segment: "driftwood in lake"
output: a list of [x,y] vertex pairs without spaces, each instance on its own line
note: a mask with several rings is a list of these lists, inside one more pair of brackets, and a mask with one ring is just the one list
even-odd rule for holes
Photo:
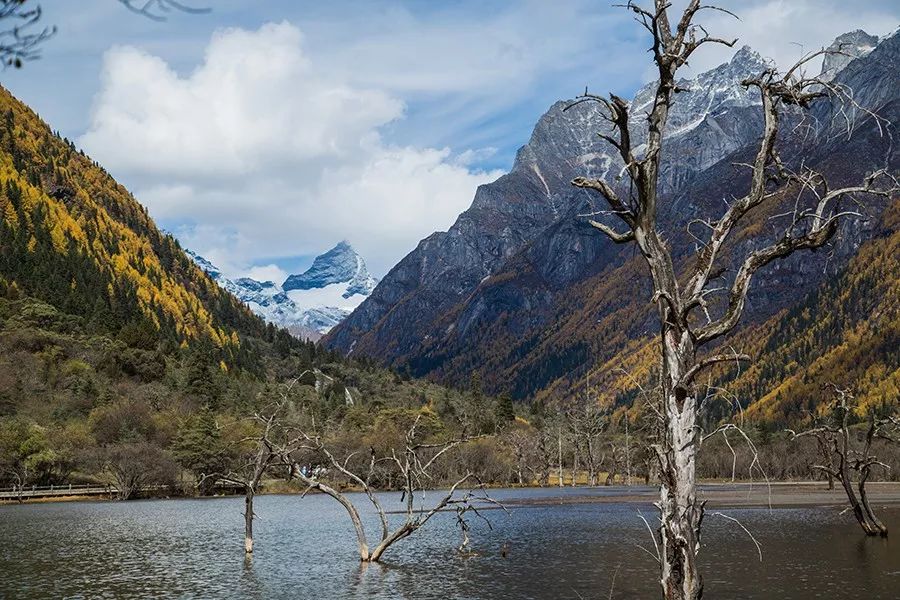
[[[670,1],[654,0],[649,8],[630,0],[625,5],[652,37],[651,49],[658,79],[652,101],[644,115],[632,115],[630,104],[614,94],[607,97],[586,93],[576,102],[598,102],[604,107],[612,132],[598,135],[617,151],[624,165],[621,183],[585,177],[574,178],[573,184],[600,197],[609,209],[591,213],[590,224],[616,244],[635,243],[649,270],[660,328],[663,436],[655,447],[661,475],[660,526],[657,533],[663,597],[672,600],[701,598],[704,586],[697,564],[704,507],[697,497],[696,454],[699,444],[697,376],[707,367],[750,359],[733,351],[701,354],[701,350],[731,332],[742,318],[752,278],[762,267],[800,251],[820,248],[833,237],[842,218],[852,214],[836,206],[845,196],[897,193],[897,181],[884,170],[873,172],[857,185],[832,190],[824,174],[814,171],[800,159],[796,168],[789,167],[776,147],[780,117],[788,107],[803,115],[817,99],[830,96],[854,105],[852,111],[834,111],[846,118],[850,132],[853,113],[865,112],[853,102],[850,92],[833,83],[805,75],[805,66],[828,51],[810,52],[784,73],[773,66],[741,83],[759,93],[764,121],[760,142],[750,165],[749,189],[735,195],[719,218],[699,221],[706,235],[694,237],[695,251],[686,273],[678,272],[674,255],[657,218],[662,199],[659,192],[667,120],[678,90],[678,73],[698,48],[711,44],[733,46],[736,41],[712,37],[695,19],[699,14],[718,9],[692,0],[673,22]],[[758,207],[783,202],[790,193],[792,207],[774,221],[782,233],[778,239],[753,243],[734,271],[726,261],[725,243]],[[646,120],[647,136],[640,148],[632,145],[631,118]],[[715,302],[716,292],[723,292],[724,302]]]
[[[877,438],[900,444],[900,419],[894,415],[878,418],[873,410],[868,411],[866,428],[862,443],[853,443],[857,433],[851,429],[850,419],[853,411],[853,397],[849,390],[831,386],[836,397],[830,406],[830,414],[826,423],[800,432],[789,430],[793,438],[814,437],[825,459],[822,465],[813,465],[813,468],[826,474],[830,482],[836,480],[840,482],[847,496],[850,507],[856,519],[867,536],[888,536],[888,528],[876,515],[869,501],[866,486],[874,468],[889,470],[888,465],[880,461],[873,453],[873,443]],[[857,487],[854,491],[853,472],[857,473]]]

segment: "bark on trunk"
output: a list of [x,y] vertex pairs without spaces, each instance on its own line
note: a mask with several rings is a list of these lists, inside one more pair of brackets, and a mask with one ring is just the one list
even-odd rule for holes
[[247,490],[245,498],[245,511],[244,515],[245,519],[245,533],[244,548],[246,554],[251,554],[253,550],[253,491],[249,489]]
[[682,376],[694,365],[694,350],[689,336],[664,325],[667,330],[663,338],[664,368],[664,388],[665,442],[660,451],[661,483],[660,509],[661,515],[660,537],[661,545],[661,583],[665,600],[696,600],[702,597],[703,583],[696,563],[700,547],[700,530],[703,517],[703,504],[698,502],[696,484],[696,447],[695,442],[697,418],[696,398],[680,385]]
[[[693,442],[695,413],[694,400],[688,397],[678,418],[670,420],[667,433],[670,443],[661,466],[661,487],[660,508],[662,524],[660,529],[662,560],[661,580],[664,597],[668,600],[694,600],[702,597],[703,586],[696,560],[700,545],[700,527],[703,516],[703,505],[697,502],[695,476],[695,454]],[[674,396],[666,401],[675,403]]]
[[861,477],[858,486],[860,496],[860,500],[865,513],[869,519],[872,526],[873,533],[868,535],[875,535],[876,533],[882,537],[888,537],[888,527],[876,516],[869,503],[867,493],[865,489],[866,480],[868,476],[868,472],[864,472]]
[[579,457],[577,449],[577,443],[576,443],[573,457],[572,476],[571,486],[576,488],[578,465],[578,457]]

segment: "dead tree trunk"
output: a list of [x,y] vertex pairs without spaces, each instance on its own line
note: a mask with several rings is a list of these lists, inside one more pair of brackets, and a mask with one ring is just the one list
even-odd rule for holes
[[[236,485],[243,489],[245,497],[244,519],[245,529],[244,545],[245,555],[250,556],[254,550],[253,522],[255,517],[254,508],[254,500],[263,478],[278,456],[274,438],[280,433],[283,426],[280,419],[280,412],[283,406],[277,403],[267,414],[256,413],[253,419],[260,428],[259,434],[241,440],[242,445],[252,443],[256,446],[248,449],[243,464],[226,473],[204,474],[197,483],[198,488],[210,482],[214,484],[219,481]],[[284,444],[296,444],[296,441]]]
[[245,492],[245,509],[244,513],[245,523],[245,531],[244,548],[246,554],[251,554],[253,551],[253,522],[254,518],[253,505],[254,493],[249,486]]
[[579,456],[578,447],[577,443],[573,443],[573,456],[572,471],[571,487],[576,487],[577,483],[577,477],[579,462]]
[[[809,53],[783,75],[774,66],[741,84],[759,92],[764,120],[760,144],[750,167],[751,178],[747,193],[734,199],[718,219],[704,221],[706,240],[694,236],[695,255],[685,262],[687,273],[677,273],[672,252],[658,223],[659,185],[666,127],[673,98],[679,90],[677,72],[699,47],[709,43],[733,46],[735,42],[710,36],[694,19],[698,13],[717,8],[690,0],[677,21],[670,18],[670,1],[654,0],[650,9],[630,0],[625,5],[652,36],[651,50],[658,78],[650,106],[642,109],[646,115],[646,138],[639,149],[632,145],[630,104],[614,94],[607,97],[586,93],[568,108],[583,102],[600,102],[613,131],[598,134],[620,154],[624,185],[587,177],[574,178],[573,185],[601,196],[608,209],[592,212],[590,224],[615,243],[635,243],[645,261],[652,281],[653,301],[657,306],[660,329],[663,434],[656,451],[660,467],[661,488],[659,505],[661,525],[658,531],[662,595],[668,600],[696,600],[702,596],[703,586],[697,563],[704,504],[697,499],[696,458],[698,427],[696,377],[706,366],[750,358],[736,353],[698,357],[702,347],[734,330],[741,318],[752,278],[758,270],[799,250],[820,248],[837,232],[839,218],[849,215],[834,206],[847,195],[874,193],[890,196],[899,186],[883,169],[868,176],[861,185],[831,190],[826,177],[801,162],[796,170],[788,168],[776,148],[779,116],[786,106],[806,110],[814,100],[834,94],[852,103],[852,97],[835,84],[803,75],[804,66],[827,51]],[[769,244],[754,244],[736,270],[721,264],[724,245],[737,226],[760,205],[783,202],[788,191],[794,192],[793,210],[783,215],[782,237]],[[731,271],[722,303],[710,303],[711,295],[723,288],[719,279]],[[884,179],[891,181],[890,189],[876,185]],[[691,314],[702,309],[702,315]]]
[[[476,438],[462,438],[434,444],[423,443],[417,440],[417,428],[421,417],[417,417],[405,436],[405,448],[399,455],[392,451],[390,456],[378,460],[372,448],[367,475],[363,477],[350,470],[348,460],[340,461],[326,448],[320,438],[301,433],[309,445],[303,448],[323,454],[336,472],[345,477],[361,488],[378,515],[381,529],[381,538],[374,548],[370,547],[359,511],[350,498],[312,474],[306,474],[292,458],[293,448],[280,453],[283,464],[289,468],[289,477],[296,477],[307,485],[306,493],[313,489],[323,493],[340,503],[348,513],[355,529],[360,560],[365,563],[379,562],[384,554],[392,545],[414,533],[436,514],[449,507],[461,508],[463,512],[469,510],[478,511],[471,503],[478,501],[497,504],[487,493],[482,485],[477,486],[478,494],[473,488],[461,496],[457,495],[458,488],[473,478],[473,473],[469,472],[455,482],[441,498],[429,508],[415,505],[416,495],[421,493],[426,482],[431,481],[430,469],[443,455],[461,444]],[[383,461],[395,466],[403,483],[404,521],[394,529],[390,528],[386,511],[370,483],[376,463]]]
[[593,441],[589,438],[586,442],[586,454],[588,465],[588,479],[590,487],[594,487],[597,485],[596,466],[594,452]]
[[[825,464],[812,466],[813,468],[840,482],[848,499],[849,506],[861,528],[867,536],[888,537],[888,528],[875,514],[869,502],[866,488],[866,484],[874,467],[889,468],[871,454],[873,441],[878,437],[894,442],[900,441],[886,431],[888,427],[898,424],[896,418],[892,417],[882,420],[877,419],[874,412],[870,412],[865,440],[861,449],[854,449],[849,421],[852,408],[850,402],[853,398],[849,391],[832,385],[836,398],[833,405],[831,423],[817,427],[798,433],[788,429],[794,439],[806,436],[815,436],[819,448],[824,448]],[[853,471],[859,474],[856,490],[853,485]]]
[[620,449],[616,447],[613,443],[609,443],[611,467],[607,474],[607,477],[605,483],[606,486],[614,485],[616,477],[619,472],[621,464],[620,453],[619,455]]
[[832,454],[829,449],[827,444],[824,439],[817,437],[817,444],[819,451],[823,458],[823,464],[828,468],[824,471],[827,479],[827,490],[834,490],[834,466]]

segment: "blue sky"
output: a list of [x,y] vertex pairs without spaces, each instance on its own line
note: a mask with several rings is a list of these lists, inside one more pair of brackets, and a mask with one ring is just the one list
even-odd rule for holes
[[[645,38],[628,13],[603,0],[458,1],[183,0],[213,10],[203,16],[172,13],[161,23],[129,13],[116,0],[42,0],[46,22],[58,25],[58,35],[44,46],[43,59],[1,74],[3,85],[35,109],[52,127],[82,146],[134,192],[162,226],[176,233],[182,242],[215,261],[229,274],[278,278],[307,264],[312,257],[345,237],[359,249],[379,276],[433,230],[446,229],[471,201],[475,187],[509,169],[517,148],[526,142],[536,119],[555,101],[589,88],[628,96],[652,75]],[[721,2],[741,15],[740,23],[718,14],[706,21],[714,33],[740,40],[783,63],[856,27],[883,36],[900,23],[900,3],[888,0],[851,3],[828,0],[752,0]],[[728,59],[732,51],[714,48],[697,57],[690,69],[699,72]]]

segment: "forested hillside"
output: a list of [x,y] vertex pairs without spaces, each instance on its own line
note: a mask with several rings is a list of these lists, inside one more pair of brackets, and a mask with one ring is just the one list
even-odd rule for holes
[[345,421],[355,441],[411,412],[436,411],[450,424],[458,423],[453,410],[467,395],[415,381],[360,361],[348,362],[338,354],[300,340],[260,319],[195,265],[172,236],[160,232],[141,205],[100,166],[57,135],[26,106],[0,88],[0,434],[0,485],[40,485],[90,481],[112,482],[120,491],[153,484],[171,485],[181,481],[188,494],[201,473],[227,466],[226,457],[233,457],[249,416],[271,401],[289,381],[305,373],[297,389],[301,397],[314,398],[322,417],[336,428]]
[[223,353],[226,362],[239,360],[240,336],[265,336],[264,324],[231,296],[227,294],[189,260],[172,237],[161,233],[135,199],[99,166],[54,133],[36,115],[7,92],[0,89],[0,212],[0,275],[6,285],[84,319],[95,332],[118,333],[125,327],[146,327],[170,344],[185,344],[193,340],[207,340]]

